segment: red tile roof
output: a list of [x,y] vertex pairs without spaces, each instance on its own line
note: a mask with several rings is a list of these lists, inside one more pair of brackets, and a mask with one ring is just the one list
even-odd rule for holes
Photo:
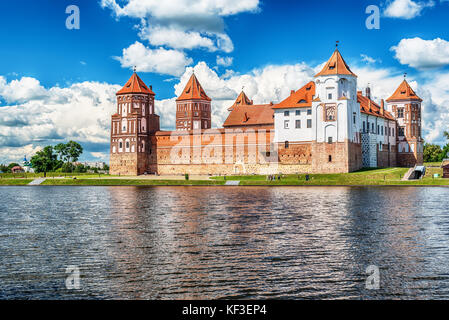
[[315,77],[326,75],[351,75],[357,77],[350,69],[338,50],[337,48],[329,60],[318,74],[315,75]]
[[231,112],[228,117],[224,122],[223,127],[244,126],[266,126],[272,127],[274,124],[274,112],[272,104],[266,104],[264,105],[241,105],[234,108]]
[[393,101],[408,100],[422,101],[422,99],[417,96],[406,80],[404,80],[400,85],[398,88],[391,97],[387,99],[387,102]]
[[178,97],[177,101],[188,100],[204,100],[211,101],[211,100],[206,94],[204,90],[195,75],[196,74],[192,74],[192,75],[179,98]]
[[133,74],[123,88],[116,93],[117,95],[124,94],[129,94],[134,93],[138,94],[141,93],[146,94],[155,95],[153,91],[145,85],[145,84],[136,73],[133,73]]
[[297,91],[292,91],[290,96],[278,104],[273,107],[273,109],[295,108],[306,107],[312,107],[313,96],[315,95],[315,82],[311,81]]
[[395,120],[393,116],[387,111],[383,108],[367,97],[363,95],[361,91],[357,91],[357,100],[359,104],[360,102],[360,107],[361,113],[363,113],[390,120]]
[[236,106],[245,105],[253,105],[253,104],[252,100],[249,99],[244,92],[243,90],[237,98],[234,104],[229,108],[228,107],[228,111],[232,111]]

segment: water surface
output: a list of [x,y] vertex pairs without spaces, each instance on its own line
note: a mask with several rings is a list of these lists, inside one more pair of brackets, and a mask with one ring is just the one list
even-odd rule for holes
[[[410,299],[449,298],[449,189],[421,187],[111,187],[43,187],[0,187],[0,298],[70,299],[74,298],[113,299],[204,299],[231,298],[260,299],[270,298],[293,299]],[[79,266],[81,273],[81,290],[69,290],[65,288],[66,268],[70,265]],[[380,267],[380,290],[365,290],[366,268],[371,264]]]

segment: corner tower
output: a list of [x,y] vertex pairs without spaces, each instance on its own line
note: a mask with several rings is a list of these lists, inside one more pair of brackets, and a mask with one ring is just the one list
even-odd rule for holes
[[422,100],[413,90],[405,79],[404,80],[391,97],[387,99],[387,108],[389,112],[393,114],[396,119],[397,123],[396,137],[398,150],[397,151],[397,162],[399,166],[410,167],[423,164],[423,141],[421,129],[421,106]]
[[124,175],[139,175],[148,172],[154,172],[156,163],[156,148],[151,138],[157,130],[159,132],[159,116],[155,114],[154,99],[155,95],[151,86],[148,88],[135,71],[123,88],[116,93],[117,99],[117,112],[112,116],[111,127],[110,173]]
[[314,172],[348,172],[359,170],[362,166],[360,126],[360,106],[357,100],[357,77],[351,70],[337,48],[321,71],[315,75],[316,94],[312,104],[312,168]]
[[176,101],[176,130],[188,130],[211,129],[211,100],[207,95],[195,75],[193,73],[182,93]]

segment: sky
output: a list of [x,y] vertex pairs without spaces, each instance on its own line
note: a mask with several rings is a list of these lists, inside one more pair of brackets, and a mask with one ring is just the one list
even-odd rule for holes
[[[212,108],[213,127],[220,127],[228,114],[227,110],[244,86],[246,94],[257,103],[279,102],[311,80],[319,68],[328,60],[339,40],[339,49],[348,64],[358,76],[359,91],[370,85],[375,100],[386,99],[396,90],[406,73],[409,82],[423,100],[423,135],[426,142],[444,145],[443,131],[449,128],[449,0],[320,0],[316,1],[236,0],[24,0],[3,2],[0,17],[2,49],[0,53],[0,163],[19,162],[25,154],[28,158],[44,146],[75,140],[84,146],[83,161],[109,161],[110,117],[116,110],[115,94],[129,79],[135,65],[140,78],[156,92],[156,111],[161,117],[161,129],[174,129],[175,99],[180,94],[193,70],[209,96],[213,99]],[[366,23],[371,14],[365,12],[370,4],[379,8],[379,29],[368,29]],[[79,28],[68,28],[66,20],[73,24],[73,11],[65,11],[70,4],[79,7]]]

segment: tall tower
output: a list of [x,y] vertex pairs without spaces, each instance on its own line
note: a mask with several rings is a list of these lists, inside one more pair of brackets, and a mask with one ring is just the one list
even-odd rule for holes
[[397,138],[397,162],[399,166],[410,167],[423,164],[423,142],[421,128],[421,107],[422,99],[416,95],[416,94],[405,79],[404,80],[393,94],[387,101],[387,108],[389,112],[393,114],[397,121],[396,140]]
[[116,93],[117,99],[117,113],[112,115],[111,128],[110,174],[133,175],[138,175],[148,172],[154,172],[156,163],[156,148],[151,138],[157,130],[159,132],[159,116],[155,114],[154,101],[155,96],[151,86],[148,88],[135,71],[123,88]]
[[357,100],[357,77],[351,70],[337,48],[329,60],[315,77],[316,93],[312,105],[312,126],[313,130],[312,141],[312,167],[315,172],[348,172],[360,169],[362,165],[360,128],[360,106]]
[[186,130],[211,129],[211,100],[207,95],[196,77],[193,73],[182,93],[176,101],[176,130]]

